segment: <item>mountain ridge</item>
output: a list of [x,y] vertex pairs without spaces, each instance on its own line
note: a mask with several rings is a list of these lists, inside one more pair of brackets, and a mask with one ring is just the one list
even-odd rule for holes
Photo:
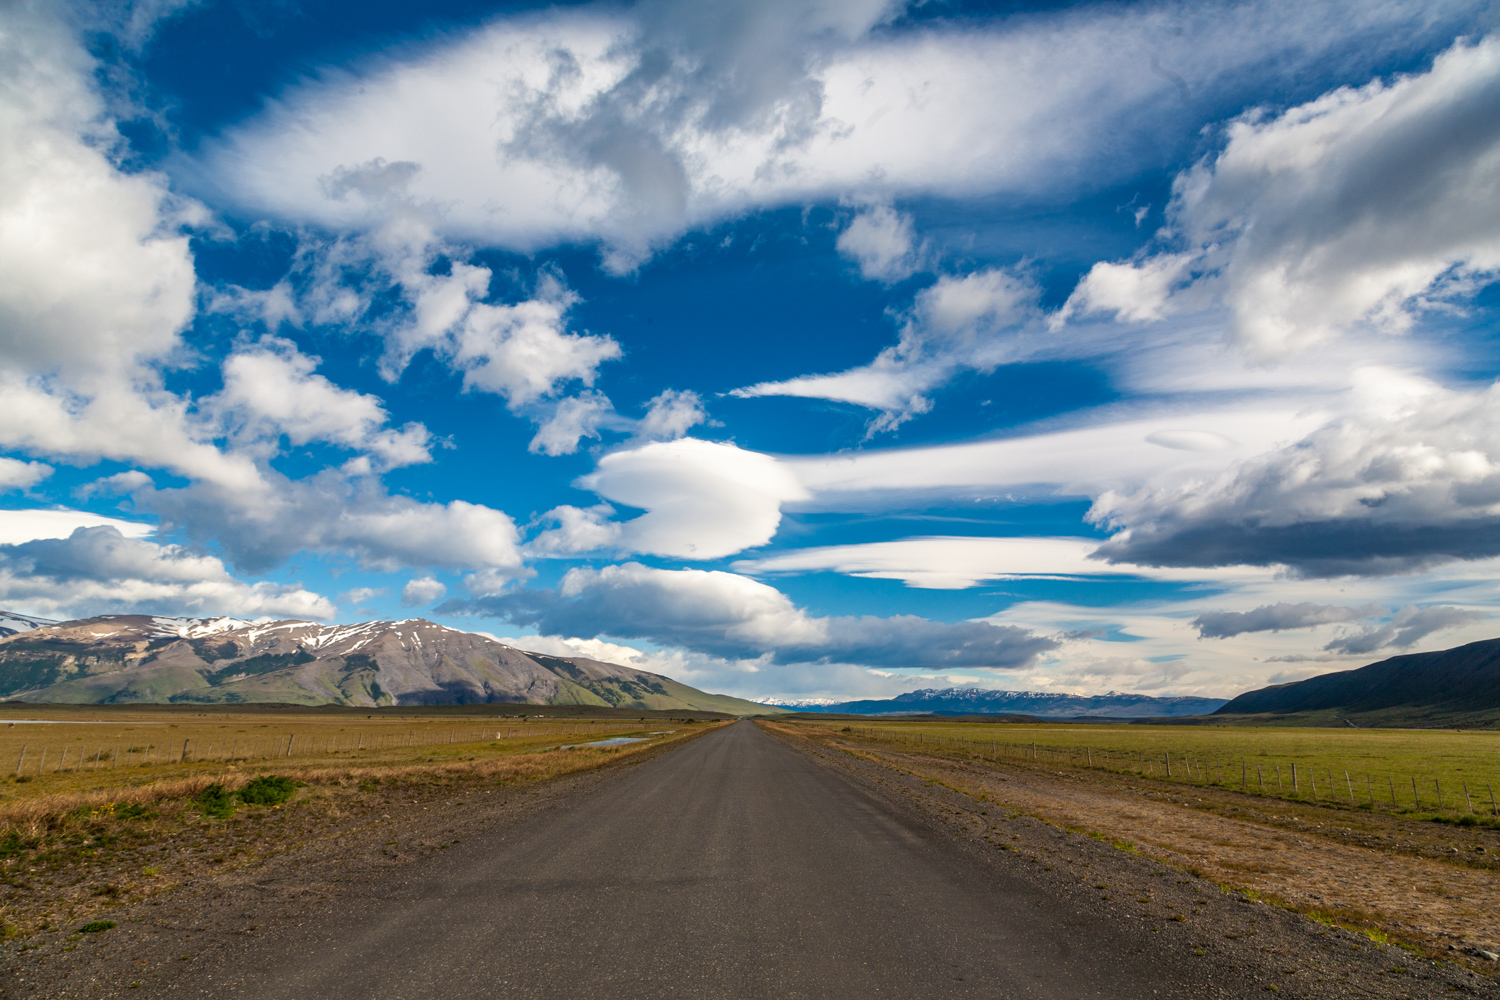
[[[663,710],[692,710],[747,714],[764,710],[750,701],[703,692],[649,671],[582,657],[561,657],[520,650],[483,635],[454,629],[420,618],[333,625],[297,620],[266,621],[111,614],[59,623],[0,611],[6,634],[0,637],[0,699],[86,704],[270,702],[367,706],[495,703],[588,705]],[[13,626],[36,623],[24,631]]]
[[1146,695],[1111,692],[1105,695],[1089,696],[1047,692],[1001,691],[975,688],[955,687],[943,689],[919,689],[887,699],[808,703],[776,702],[774,707],[834,714],[882,715],[913,714],[955,715],[1027,715],[1048,719],[1094,716],[1116,718],[1174,717],[1206,714],[1225,704],[1226,699],[1184,696],[1161,698]]
[[1368,725],[1420,723],[1426,725],[1491,723],[1500,722],[1500,639],[1488,639],[1438,651],[1397,655],[1359,668],[1322,674],[1305,680],[1262,688],[1241,694],[1216,711],[1214,715],[1316,715],[1359,720]]

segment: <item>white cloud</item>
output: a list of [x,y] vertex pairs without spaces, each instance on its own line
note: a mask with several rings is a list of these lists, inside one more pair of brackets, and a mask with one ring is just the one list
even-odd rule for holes
[[249,584],[232,577],[217,558],[191,553],[175,545],[159,545],[126,537],[112,525],[79,528],[66,538],[41,539],[18,544],[0,544],[0,600],[49,617],[65,618],[110,612],[287,617],[329,619],[335,610],[326,598],[294,585]]
[[1461,41],[1437,58],[1430,70],[1334,91],[1274,117],[1255,109],[1230,125],[1224,149],[1176,178],[1168,235],[1190,248],[1129,264],[1096,264],[1057,319],[1089,312],[1111,312],[1128,321],[1156,320],[1172,305],[1173,290],[1191,265],[1203,290],[1212,290],[1230,309],[1234,340],[1253,361],[1275,360],[1352,330],[1405,331],[1420,312],[1466,298],[1500,271],[1500,85],[1500,37]]
[[640,440],[673,440],[683,437],[695,426],[711,423],[699,394],[689,390],[682,391],[667,389],[648,401],[646,414],[634,428],[634,437]]
[[1262,605],[1245,612],[1220,611],[1201,614],[1191,622],[1202,638],[1228,638],[1246,633],[1310,628],[1331,623],[1343,623],[1381,613],[1378,607],[1359,608],[1310,602],[1279,602],[1273,605]]
[[34,461],[29,462],[6,458],[0,458],[0,490],[26,490],[50,476],[54,470],[46,464]]
[[1126,322],[1148,322],[1158,320],[1166,313],[1172,292],[1194,261],[1194,254],[1163,254],[1135,264],[1096,263],[1080,282],[1063,307],[1048,321],[1051,329],[1058,330],[1070,317],[1106,313]]
[[384,588],[356,587],[339,595],[339,603],[354,605],[361,605],[375,597],[383,596],[385,592]]
[[398,430],[384,427],[389,417],[378,398],[339,387],[314,372],[319,360],[303,354],[290,341],[268,337],[229,355],[223,363],[224,389],[200,403],[200,409],[225,423],[227,433],[241,444],[254,445],[260,439],[269,438],[272,452],[276,450],[279,436],[284,434],[293,445],[322,441],[373,454],[382,467],[389,468],[428,462],[430,435],[424,426],[413,422]]
[[784,457],[780,460],[811,495],[810,507],[827,509],[927,493],[952,496],[1041,495],[1097,496],[1110,489],[1133,489],[1148,483],[1179,483],[1217,475],[1231,464],[1302,437],[1326,421],[1326,414],[1299,411],[1282,404],[1267,404],[1263,408],[1185,409],[1165,408],[1158,413],[1098,412],[1087,426],[1056,430],[1022,428],[1015,436],[935,446],[878,449],[834,455]]
[[583,438],[599,439],[601,427],[615,416],[613,405],[602,393],[587,391],[578,395],[560,400],[553,407],[551,415],[541,423],[528,448],[531,452],[555,456],[574,453]]
[[1091,557],[1100,544],[1098,539],[1055,537],[1007,537],[927,536],[876,542],[805,548],[733,564],[737,571],[754,574],[776,574],[830,571],[863,578],[902,580],[909,586],[926,589],[962,589],[997,580],[1133,577],[1179,580],[1241,579],[1250,576],[1268,576],[1269,572],[1238,568],[1231,571],[1161,569],[1106,563]]
[[[851,195],[1029,193],[1132,176],[1163,147],[1190,142],[1204,107],[1222,101],[1242,106],[1244,84],[1274,66],[1291,76],[1321,65],[1334,53],[1356,67],[1421,48],[1446,31],[1449,38],[1472,20],[1470,4],[1406,6],[1264,2],[1200,7],[1188,18],[1171,7],[1092,8],[961,27],[939,23],[866,35],[892,9],[885,4],[792,6],[644,4],[627,11],[596,7],[505,17],[463,37],[311,77],[224,138],[206,159],[215,183],[257,210],[338,229],[372,229],[387,210],[388,178],[362,175],[372,163],[401,168],[411,198],[441,207],[442,235],[525,251],[576,241],[603,241],[608,267],[625,271],[675,233],[756,207]],[[1186,102],[1153,65],[1164,65],[1199,98]],[[830,21],[812,10],[840,11]]]
[[447,592],[446,586],[441,582],[431,577],[412,578],[402,589],[401,599],[404,606],[415,606],[429,604],[443,597]]
[[165,490],[134,482],[129,490],[137,508],[152,511],[191,538],[220,545],[236,565],[255,572],[267,570],[300,551],[350,553],[368,568],[490,569],[514,579],[528,576],[519,547],[519,534],[512,519],[502,511],[461,500],[428,504],[403,496],[389,496],[368,480],[352,482],[336,469],[327,471],[296,482],[269,475],[267,487],[253,492],[225,491],[209,483]]
[[542,522],[557,525],[540,532],[525,545],[526,554],[531,557],[565,556],[591,552],[610,551],[618,548],[621,530],[619,523],[612,521],[614,509],[605,503],[587,508],[562,505],[549,511],[541,518]]
[[836,247],[840,253],[857,264],[863,278],[889,283],[908,278],[922,265],[922,256],[916,244],[912,216],[898,212],[888,204],[874,204],[863,208],[853,217],[837,238]]
[[648,511],[620,525],[619,545],[622,550],[691,559],[717,559],[770,541],[780,523],[782,503],[808,495],[788,469],[774,458],[727,444],[685,438],[668,442],[654,442],[602,456],[594,472],[580,478],[577,484],[617,503]]

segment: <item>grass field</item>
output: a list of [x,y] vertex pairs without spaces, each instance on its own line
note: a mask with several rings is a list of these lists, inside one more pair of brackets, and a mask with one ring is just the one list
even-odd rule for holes
[[[1498,811],[1491,796],[1500,796],[1500,732],[1184,726],[1025,725],[954,722],[869,722],[848,723],[850,731],[878,739],[951,746],[984,755],[1021,758],[1144,774],[1198,784],[1211,784],[1290,799],[1340,802],[1364,807],[1492,821]],[[795,724],[844,730],[838,721],[820,721]]]
[[670,726],[661,718],[515,717],[503,713],[517,713],[531,706],[496,705],[483,715],[439,709],[394,713],[194,707],[192,711],[151,707],[0,706],[0,805],[18,798],[180,779],[229,767],[265,767],[372,766],[409,764],[479,746],[488,754],[637,734]]

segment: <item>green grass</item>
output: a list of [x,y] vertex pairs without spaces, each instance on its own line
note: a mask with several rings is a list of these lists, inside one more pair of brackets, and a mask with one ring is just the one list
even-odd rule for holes
[[1169,764],[1172,778],[1190,784],[1207,784],[1304,801],[1317,801],[1369,808],[1372,795],[1377,809],[1463,817],[1457,821],[1488,825],[1492,812],[1491,789],[1500,800],[1500,732],[1250,727],[1246,726],[1042,725],[927,721],[920,722],[798,723],[932,748],[948,748],[1046,764],[1085,765],[1166,779]]

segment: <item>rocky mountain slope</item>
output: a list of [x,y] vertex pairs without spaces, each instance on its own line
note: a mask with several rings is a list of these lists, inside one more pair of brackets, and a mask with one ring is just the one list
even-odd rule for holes
[[1085,696],[1056,693],[983,690],[972,688],[923,689],[905,693],[891,699],[869,700],[830,704],[778,705],[784,707],[824,713],[874,715],[916,714],[958,715],[981,714],[987,715],[1017,714],[1049,719],[1094,716],[1117,718],[1176,717],[1211,713],[1224,704],[1224,699],[1185,697],[1159,698],[1145,695],[1112,693],[1099,696]]
[[266,702],[375,706],[492,703],[573,704],[668,710],[687,709],[745,714],[765,711],[749,701],[704,693],[660,675],[600,661],[523,652],[485,636],[448,628],[422,619],[329,626],[305,621],[249,622],[230,618],[194,619],[122,615],[55,623],[0,612],[7,634],[0,641],[0,699],[63,703]]
[[1440,651],[1400,655],[1353,670],[1328,673],[1298,682],[1273,686],[1241,694],[1218,710],[1219,715],[1261,715],[1321,714],[1330,718],[1348,718],[1362,725],[1492,725],[1500,720],[1500,639],[1490,639]]

